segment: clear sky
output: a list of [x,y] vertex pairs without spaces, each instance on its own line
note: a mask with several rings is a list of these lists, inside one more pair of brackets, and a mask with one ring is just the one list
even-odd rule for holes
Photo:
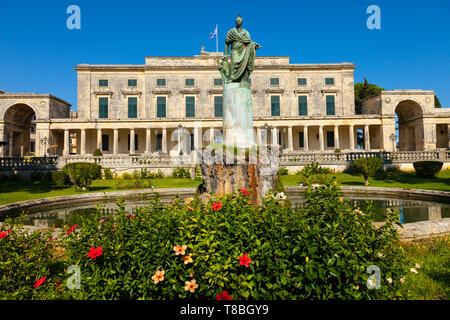
[[[215,51],[216,39],[208,40],[208,34],[219,24],[219,50],[223,51],[226,31],[234,25],[235,18],[239,12],[244,20],[243,27],[249,31],[253,40],[263,45],[256,55],[267,56],[285,55],[291,57],[291,63],[328,63],[351,62],[356,63],[355,82],[362,82],[365,76],[368,81],[386,89],[414,89],[435,90],[443,106],[450,107],[450,0],[407,1],[401,0],[313,0],[251,0],[229,1],[197,0],[175,0],[119,1],[107,0],[10,1],[0,0],[0,90],[12,92],[26,92],[49,93],[68,101],[76,110],[77,92],[76,71],[72,68],[80,63],[99,64],[144,64],[144,56],[192,56],[200,53],[200,49],[203,44],[206,51]],[[81,8],[81,30],[70,30],[66,27],[67,7],[74,4]],[[381,30],[369,30],[365,24],[370,15],[366,13],[367,6],[377,4],[381,10]]]

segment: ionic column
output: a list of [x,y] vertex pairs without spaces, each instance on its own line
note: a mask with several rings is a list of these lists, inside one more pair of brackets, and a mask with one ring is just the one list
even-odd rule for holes
[[13,157],[13,132],[11,129],[9,140],[9,157]]
[[450,123],[448,126],[448,147],[450,150]]
[[168,129],[164,128],[162,130],[162,153],[167,153],[167,130]]
[[365,147],[365,150],[370,150],[370,142],[369,129],[369,125],[365,125],[364,130]]
[[257,127],[257,144],[258,146],[262,145],[262,135],[261,128],[259,127]]
[[210,142],[211,144],[214,143],[215,134],[214,132],[214,128],[210,128]]
[[349,125],[349,134],[350,150],[354,150],[355,149],[354,132],[354,125]]
[[135,131],[134,129],[130,129],[130,148],[129,153],[131,154],[135,153]]
[[102,129],[97,129],[97,149],[102,150]]
[[80,136],[81,134],[80,141],[80,153],[81,155],[85,155],[86,153],[86,131],[85,129],[81,129],[81,131]]
[[151,153],[151,129],[147,128],[146,131],[146,148],[145,153],[147,154]]
[[273,145],[277,145],[278,143],[277,129],[278,128],[274,127],[272,129],[272,143]]
[[340,148],[339,141],[339,127],[340,126],[336,125],[334,127],[334,141],[335,149],[339,149]]
[[319,127],[319,141],[320,151],[324,151],[324,146],[323,131],[323,127],[321,124]]
[[67,129],[65,129],[64,132],[64,145],[63,154],[64,156],[68,156],[70,152],[69,150],[70,146],[69,134],[69,130]]
[[304,136],[303,134],[304,138],[304,149],[305,151],[309,151],[309,141],[308,126],[304,126]]
[[114,129],[113,132],[113,154],[118,154],[119,150],[117,149],[119,149],[118,134],[118,129]]
[[293,151],[293,130],[292,126],[289,126],[288,129],[288,151]]

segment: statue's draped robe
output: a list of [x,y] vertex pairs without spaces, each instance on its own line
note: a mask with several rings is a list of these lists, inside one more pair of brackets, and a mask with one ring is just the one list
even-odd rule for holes
[[227,36],[225,41],[226,45],[231,45],[231,50],[230,81],[235,82],[246,81],[249,77],[254,68],[255,52],[256,51],[255,47],[256,43],[251,41],[250,36],[247,30],[241,28],[239,32],[237,28],[233,28],[228,31]]

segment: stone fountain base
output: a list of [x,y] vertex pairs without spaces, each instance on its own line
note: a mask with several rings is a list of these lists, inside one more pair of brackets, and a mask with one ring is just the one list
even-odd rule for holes
[[248,149],[236,151],[226,149],[212,150],[205,149],[203,153],[203,160],[201,164],[201,170],[204,182],[204,188],[206,192],[221,197],[227,194],[238,193],[242,189],[246,189],[249,193],[251,203],[256,204],[261,204],[261,199],[274,189],[276,182],[280,158],[280,154],[279,145],[271,146],[262,146],[259,150],[259,152],[249,153]]

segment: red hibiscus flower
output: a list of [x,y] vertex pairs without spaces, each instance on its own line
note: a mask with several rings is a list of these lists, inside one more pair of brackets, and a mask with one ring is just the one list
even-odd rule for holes
[[97,257],[102,255],[102,247],[94,248],[96,247],[92,247],[91,246],[90,251],[87,255],[89,257],[92,259],[98,258]]
[[216,300],[232,300],[232,296],[230,294],[229,296],[227,291],[223,291],[222,293],[217,295],[216,298]]
[[245,252],[243,256],[239,256],[240,261],[240,265],[246,265],[244,266],[249,267],[249,262],[250,264],[251,260]]
[[0,233],[0,239],[6,238],[5,237],[9,234],[7,232],[3,231],[1,232]]
[[37,280],[35,284],[32,286],[36,288],[38,287],[45,281],[46,277],[45,275],[43,278]]
[[247,195],[245,196],[249,195],[248,191],[246,189],[242,188],[241,190],[240,188],[240,192],[245,195]]
[[127,215],[126,218],[133,219],[137,217],[134,215]]
[[77,224],[73,225],[72,227],[68,226],[68,230],[66,231],[66,235],[70,234],[77,226]]
[[216,211],[217,211],[221,208],[222,208],[221,202],[216,202],[218,203],[213,203],[213,206],[211,208]]

